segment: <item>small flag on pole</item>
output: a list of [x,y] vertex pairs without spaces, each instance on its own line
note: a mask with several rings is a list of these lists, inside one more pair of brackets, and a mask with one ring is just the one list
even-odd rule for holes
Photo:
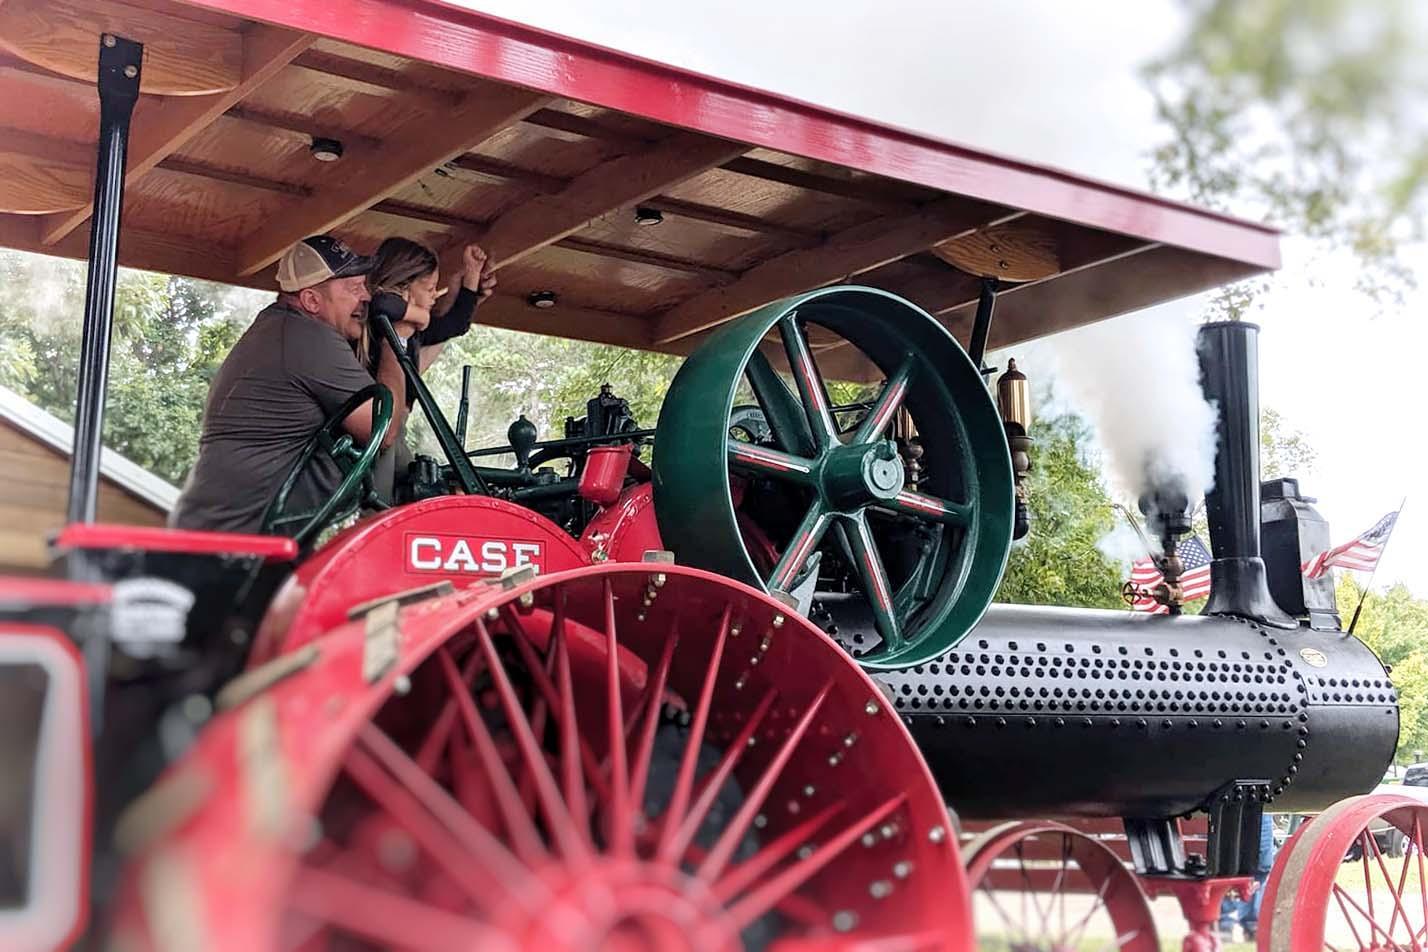
[[1348,542],[1319,553],[1304,563],[1301,568],[1304,575],[1311,579],[1321,578],[1332,566],[1365,572],[1374,569],[1392,532],[1399,512],[1394,511],[1380,519],[1372,528]]
[[[1180,542],[1176,548],[1183,565],[1183,570],[1180,580],[1183,602],[1189,602],[1209,595],[1212,557],[1210,552],[1197,536],[1190,536]],[[1133,563],[1129,582],[1137,589],[1148,592],[1163,581],[1163,575],[1149,556]],[[1160,604],[1152,597],[1145,595],[1136,597],[1132,603],[1132,610],[1160,614],[1168,613],[1167,606]]]

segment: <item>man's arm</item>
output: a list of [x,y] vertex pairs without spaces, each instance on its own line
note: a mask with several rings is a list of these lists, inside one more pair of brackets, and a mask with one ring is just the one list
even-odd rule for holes
[[[399,440],[407,411],[404,374],[391,348],[381,340],[374,342],[380,352],[377,373],[377,382],[386,386],[393,395],[392,419],[380,446],[385,450]],[[365,443],[370,439],[372,431],[374,402],[369,401],[347,417],[344,427],[353,437]]]

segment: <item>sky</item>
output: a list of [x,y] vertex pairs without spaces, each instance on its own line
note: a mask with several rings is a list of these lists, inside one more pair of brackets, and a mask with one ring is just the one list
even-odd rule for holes
[[[448,0],[458,5],[971,146],[1129,186],[1147,188],[1148,153],[1162,138],[1138,68],[1177,40],[1185,24],[1173,0],[1116,0],[1071,4],[1043,0],[881,0],[877,3],[731,0],[720,4],[662,0],[543,0]],[[1318,465],[1300,481],[1328,521],[1335,544],[1366,530],[1408,496],[1398,528],[1380,563],[1374,586],[1402,580],[1421,595],[1428,593],[1428,448],[1419,419],[1421,357],[1428,354],[1427,290],[1412,294],[1401,307],[1383,311],[1353,291],[1349,262],[1316,253],[1308,243],[1286,234],[1282,247],[1285,264],[1253,318],[1260,326],[1261,402],[1273,407],[1318,450]],[[1048,338],[1033,353],[1077,350],[1077,333]],[[1410,252],[1428,286],[1428,249]],[[1175,306],[1183,321],[1195,320],[1194,301]],[[1139,318],[1135,314],[1108,324],[1130,328]]]

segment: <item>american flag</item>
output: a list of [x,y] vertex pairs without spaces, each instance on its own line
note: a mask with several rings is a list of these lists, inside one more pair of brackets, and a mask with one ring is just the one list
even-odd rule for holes
[[[1187,602],[1206,597],[1210,590],[1212,557],[1210,552],[1197,536],[1189,536],[1177,545],[1177,552],[1182,562],[1184,570],[1180,578],[1183,601]],[[1149,556],[1133,563],[1130,581],[1137,589],[1148,592],[1163,581],[1163,575]],[[1159,603],[1147,594],[1135,598],[1132,604],[1132,610],[1160,614],[1168,613],[1168,607]]]
[[1394,511],[1385,516],[1366,532],[1348,542],[1319,553],[1304,563],[1301,568],[1304,575],[1312,579],[1320,578],[1332,567],[1340,567],[1355,570],[1372,570],[1379,559],[1396,522],[1398,511]]

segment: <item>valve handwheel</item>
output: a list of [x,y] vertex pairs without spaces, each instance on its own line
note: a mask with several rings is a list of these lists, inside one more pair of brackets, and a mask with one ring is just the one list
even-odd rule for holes
[[[291,535],[302,547],[308,546],[322,529],[331,523],[345,518],[364,504],[381,506],[373,487],[372,471],[393,416],[393,398],[389,389],[382,384],[372,384],[352,394],[309,440],[263,514],[262,533]],[[316,509],[297,513],[287,512],[289,500],[298,481],[320,452],[332,460],[343,474],[337,489]],[[370,437],[365,446],[359,446],[344,428],[345,420],[369,401],[372,401],[372,423]]]
[[[780,301],[722,328],[686,361],[671,386],[658,422],[653,489],[661,535],[678,559],[777,592],[790,593],[840,559],[866,602],[879,642],[858,661],[872,669],[923,663],[957,643],[981,618],[1002,576],[1010,546],[1013,515],[1013,482],[1009,453],[996,408],[975,366],[950,334],[925,312],[899,297],[874,289],[839,286]],[[850,415],[830,399],[818,362],[818,354],[850,354],[865,356],[885,377],[878,394]],[[921,451],[914,485],[892,430],[898,415],[911,420]],[[742,420],[746,380],[766,422],[768,439],[756,440]],[[770,564],[743,526],[751,515],[774,545],[777,560]],[[793,385],[774,367],[769,352],[786,357]]]

